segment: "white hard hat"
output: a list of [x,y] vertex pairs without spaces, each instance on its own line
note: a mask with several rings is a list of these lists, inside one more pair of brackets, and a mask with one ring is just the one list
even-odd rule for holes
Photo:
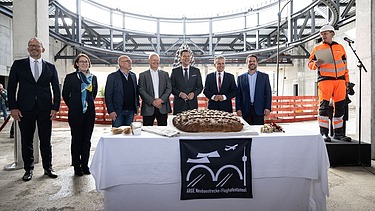
[[334,33],[335,30],[333,26],[329,25],[324,25],[324,26],[320,28],[320,33],[324,32],[325,31],[333,31]]

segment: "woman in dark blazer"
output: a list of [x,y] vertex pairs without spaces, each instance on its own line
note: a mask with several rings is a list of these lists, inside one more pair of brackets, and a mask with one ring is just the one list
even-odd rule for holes
[[74,61],[74,67],[76,71],[67,75],[64,82],[62,96],[69,109],[68,116],[68,120],[71,131],[71,148],[72,164],[74,167],[74,173],[78,176],[83,176],[83,174],[90,174],[88,163],[90,154],[91,140],[95,119],[95,107],[94,102],[98,89],[96,76],[92,75],[89,70],[91,63],[89,57],[84,54],[79,54]]

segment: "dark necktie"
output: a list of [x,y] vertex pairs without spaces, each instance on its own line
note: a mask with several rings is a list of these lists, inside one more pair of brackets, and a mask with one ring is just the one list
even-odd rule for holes
[[189,79],[188,72],[188,68],[184,68],[184,78],[186,83],[187,83]]
[[220,93],[221,83],[221,74],[219,71],[218,76],[218,90]]

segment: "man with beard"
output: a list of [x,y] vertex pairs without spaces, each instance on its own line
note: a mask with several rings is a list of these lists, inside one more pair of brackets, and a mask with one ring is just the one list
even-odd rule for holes
[[264,116],[268,116],[271,112],[271,108],[272,96],[270,83],[268,74],[261,72],[257,70],[258,60],[256,55],[248,55],[246,59],[246,63],[248,68],[248,72],[238,76],[237,82],[238,90],[237,88],[236,107],[237,115],[242,117],[249,125],[264,125]]

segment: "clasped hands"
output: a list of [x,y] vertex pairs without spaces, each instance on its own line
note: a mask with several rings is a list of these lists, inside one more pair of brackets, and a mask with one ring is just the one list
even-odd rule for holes
[[195,95],[194,96],[194,92],[192,92],[188,94],[187,94],[183,92],[181,92],[179,96],[186,101],[191,100],[193,99]]
[[152,103],[153,106],[160,109],[162,106],[162,105],[164,102],[162,99],[158,98],[156,98]]
[[224,101],[225,100],[223,95],[215,95],[214,97],[214,101]]

